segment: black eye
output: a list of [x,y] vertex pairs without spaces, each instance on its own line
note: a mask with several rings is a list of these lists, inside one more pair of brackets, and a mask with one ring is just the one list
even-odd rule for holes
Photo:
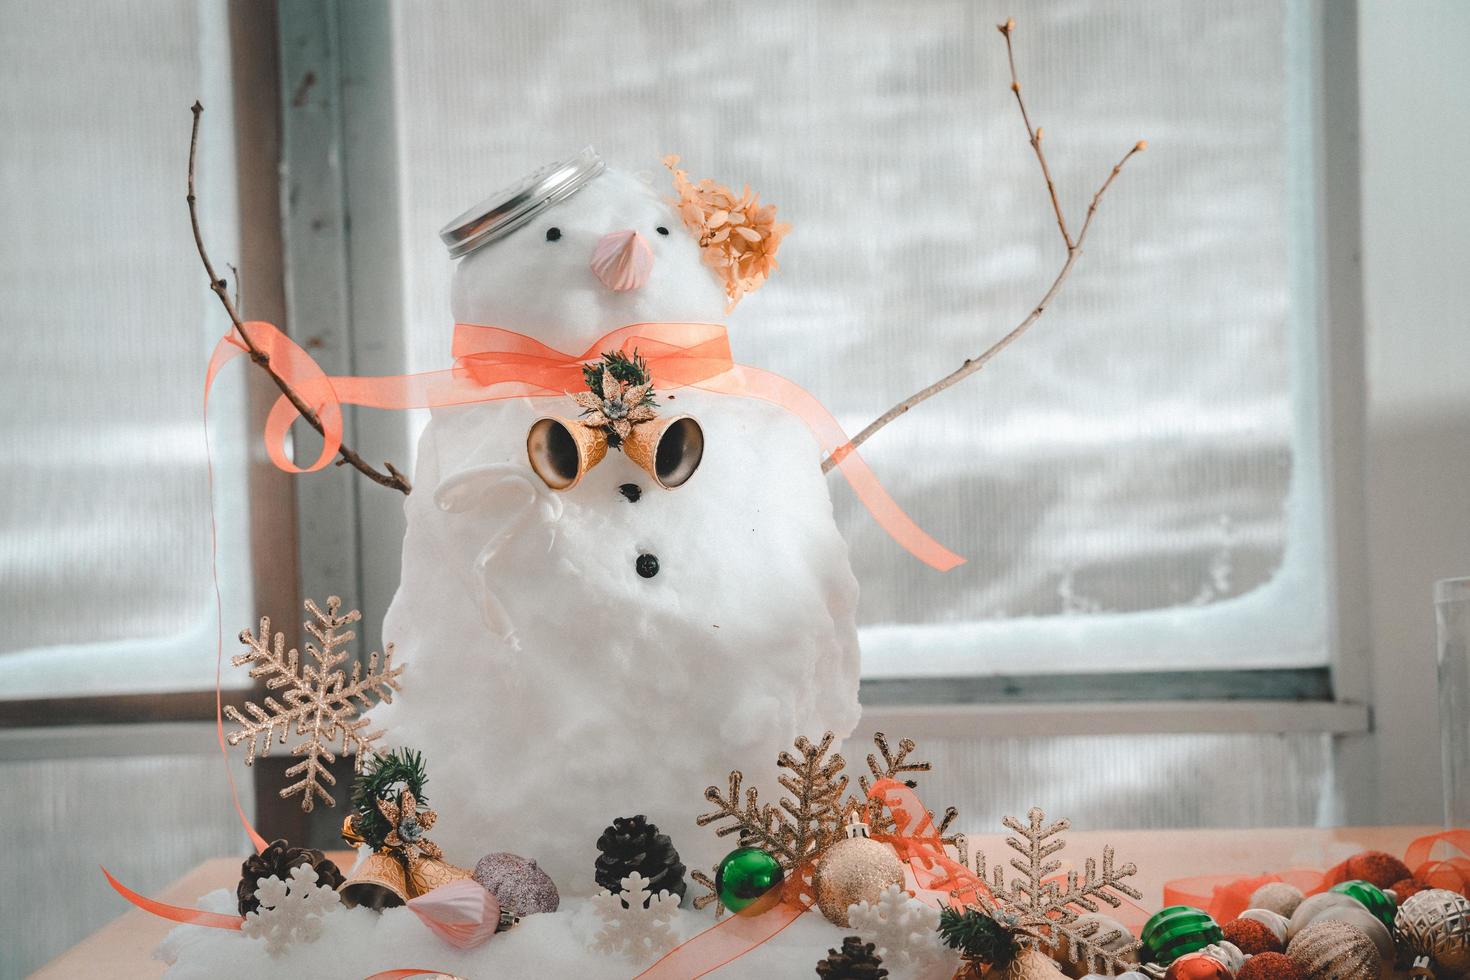
[[554,242],[559,240],[562,233],[558,227],[552,227],[547,229],[545,236],[546,240],[550,242]]
[[663,226],[659,226],[654,230],[660,235],[666,236],[669,234],[669,230]]

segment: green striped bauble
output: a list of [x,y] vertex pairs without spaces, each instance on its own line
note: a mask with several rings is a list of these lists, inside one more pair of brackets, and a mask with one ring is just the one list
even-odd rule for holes
[[1397,910],[1395,900],[1379,888],[1369,882],[1362,880],[1354,880],[1341,883],[1333,887],[1331,891],[1348,895],[1357,901],[1392,930]]
[[1222,931],[1210,915],[1197,908],[1182,905],[1167,907],[1154,914],[1146,923],[1141,934],[1142,941],[1156,963],[1166,967],[1179,957],[1223,940]]

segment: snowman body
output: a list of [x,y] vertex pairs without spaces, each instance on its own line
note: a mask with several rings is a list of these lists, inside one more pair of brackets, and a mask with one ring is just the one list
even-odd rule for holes
[[[687,389],[657,392],[659,415],[689,414],[706,433],[702,464],[687,484],[669,492],[615,448],[570,491],[554,492],[534,474],[527,460],[526,432],[537,417],[578,415],[572,399],[504,400],[435,410],[421,438],[407,516],[401,584],[383,624],[406,670],[403,695],[372,714],[392,743],[422,750],[429,765],[428,799],[442,816],[433,833],[451,861],[468,865],[490,851],[511,851],[537,860],[569,895],[591,890],[596,838],[615,817],[644,813],[670,835],[688,866],[707,872],[735,844],[695,825],[695,817],[709,809],[702,788],[738,768],[766,795],[775,792],[774,759],[797,735],[850,734],[858,718],[857,588],[833,514],[818,445],[800,419],[764,401]],[[517,330],[563,352],[580,353],[600,336],[629,322],[724,321],[724,294],[671,205],[651,186],[630,175],[608,170],[528,224],[460,260],[452,291],[456,320]],[[648,251],[634,280],[592,267],[592,256],[610,242]]]

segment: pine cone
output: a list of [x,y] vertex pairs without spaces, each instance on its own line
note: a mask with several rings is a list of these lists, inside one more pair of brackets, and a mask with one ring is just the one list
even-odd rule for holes
[[239,914],[245,915],[259,908],[255,893],[261,880],[274,876],[285,882],[289,877],[291,870],[300,865],[311,866],[316,873],[318,882],[337,890],[345,880],[339,868],[319,850],[290,846],[286,839],[277,839],[269,844],[265,850],[249,857],[242,863],[242,876],[237,888]]
[[598,857],[595,864],[595,879],[598,885],[614,895],[621,892],[623,878],[635,871],[648,880],[650,894],[667,891],[682,899],[687,889],[685,878],[686,869],[668,835],[660,834],[656,825],[648,822],[644,815],[631,817],[617,818],[603,833],[597,841]]
[[841,951],[830,949],[828,957],[817,964],[816,973],[823,980],[885,980],[890,974],[881,964],[881,960],[875,953],[875,943],[864,943],[858,935],[844,938]]

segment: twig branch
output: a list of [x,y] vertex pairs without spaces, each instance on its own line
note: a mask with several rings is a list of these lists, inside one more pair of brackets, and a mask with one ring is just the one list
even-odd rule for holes
[[[193,119],[188,164],[187,187],[187,201],[194,241],[202,264],[209,278],[211,291],[215,293],[228,315],[251,360],[265,371],[306,422],[319,433],[324,433],[324,427],[318,415],[271,365],[269,354],[259,348],[246,330],[236,304],[230,294],[227,281],[218,275],[207,253],[200,227],[195,189],[196,158],[203,105],[197,101],[191,107]],[[380,485],[408,494],[412,488],[409,482],[393,464],[385,462],[386,473],[379,471],[367,463],[344,442],[339,447],[337,465],[349,465]]]
[[1029,329],[1044,312],[1061,289],[1081,253],[1083,244],[1101,199],[1128,161],[1147,147],[1146,141],[1138,141],[1114,167],[1093,196],[1085,217],[1075,239],[1070,235],[1042,146],[1042,130],[1033,127],[1023,99],[1016,71],[1011,38],[1015,22],[1009,19],[997,28],[1005,39],[1012,81],[1011,89],[1014,94],[1033,149],[1037,157],[1066,250],[1065,262],[1040,301],[1017,326],[977,357],[968,359],[957,369],[940,380],[903,400],[881,415],[823,462],[822,471],[826,473],[839,464],[843,458],[888,424],[917,405],[974,374]]
[[234,303],[237,310],[243,310],[243,304],[241,299],[242,291],[241,279],[238,268],[231,263],[226,262],[226,265],[234,279]]
[[1008,63],[1011,77],[1011,90],[1015,96],[1028,136],[1046,182],[1047,189],[1060,232],[1069,252],[1075,248],[1074,243],[1069,233],[1050,170],[1041,146],[1042,129],[1033,127],[1023,98],[1016,68],[1011,36],[1014,28],[1014,19],[1008,19],[999,29],[1005,39]]

